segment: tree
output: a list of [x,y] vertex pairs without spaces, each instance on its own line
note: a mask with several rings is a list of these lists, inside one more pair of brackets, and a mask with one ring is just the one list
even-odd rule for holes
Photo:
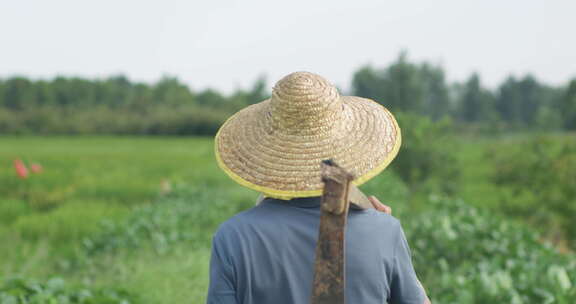
[[213,108],[227,107],[228,105],[227,99],[217,91],[210,89],[206,89],[196,95],[196,99],[198,104],[202,106],[205,106]]
[[176,77],[165,76],[153,87],[154,104],[173,105],[184,105],[193,103],[194,98],[188,87],[184,84],[180,83]]
[[35,104],[35,100],[33,83],[26,78],[20,77],[14,77],[6,81],[4,85],[3,104],[8,108],[12,110],[21,110],[27,107]]
[[423,88],[423,104],[424,114],[430,117],[434,120],[437,120],[443,117],[451,114],[451,103],[448,88],[445,82],[445,77],[443,69],[440,67],[431,65],[427,63],[423,63],[420,68],[420,75]]
[[419,70],[418,66],[407,61],[407,56],[406,52],[402,52],[396,61],[386,70],[384,86],[385,90],[385,100],[393,111],[408,111],[418,113],[423,113],[423,105],[424,87],[419,76]]
[[476,123],[484,121],[489,121],[494,119],[494,97],[490,92],[482,87],[479,75],[475,73],[469,79],[463,86],[459,95],[459,115],[460,121]]
[[567,130],[576,130],[576,79],[573,79],[568,86],[568,87],[560,100],[560,112],[562,115],[564,126]]
[[521,120],[520,112],[521,104],[519,93],[516,89],[516,80],[513,76],[509,76],[506,80],[499,88],[498,96],[496,100],[496,108],[501,118],[505,121],[513,125],[516,124],[516,125],[520,124]]
[[366,66],[362,68],[354,74],[352,86],[353,94],[359,96],[372,99],[384,105],[392,111],[406,111],[420,113],[424,112],[424,103],[423,98],[425,89],[420,72],[420,68],[415,64],[408,62],[406,52],[402,52],[396,61],[386,68],[381,70],[375,70],[370,66]]
[[268,98],[269,96],[267,81],[265,77],[264,76],[260,76],[256,81],[252,87],[251,90],[248,91],[246,95],[246,104],[252,104],[260,102]]
[[363,67],[354,73],[352,81],[352,94],[358,96],[371,99],[381,103],[386,103],[385,99],[386,97],[384,82],[385,80],[380,76],[381,72],[376,71],[375,69],[368,65]]
[[545,125],[545,120],[551,120],[558,116],[557,109],[555,106],[557,97],[557,90],[541,84],[532,75],[528,75],[520,80],[510,76],[500,87],[496,101],[496,108],[501,119],[516,127],[543,128],[548,128],[556,122],[550,121]]

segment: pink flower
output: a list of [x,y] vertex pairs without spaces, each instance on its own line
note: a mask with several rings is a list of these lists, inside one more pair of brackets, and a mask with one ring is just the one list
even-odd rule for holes
[[31,168],[32,173],[36,173],[37,174],[42,172],[43,170],[43,169],[42,165],[35,163],[30,165],[30,170]]
[[14,162],[14,167],[19,178],[24,179],[26,179],[28,176],[28,170],[23,162],[19,159],[15,159]]

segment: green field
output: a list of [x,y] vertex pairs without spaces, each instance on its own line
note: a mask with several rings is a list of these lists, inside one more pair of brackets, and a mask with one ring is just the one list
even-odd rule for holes
[[[84,137],[0,137],[0,284],[16,277],[24,278],[29,286],[31,278],[44,282],[54,277],[64,279],[67,287],[47,286],[48,290],[107,292],[119,293],[134,303],[202,303],[205,297],[211,236],[218,225],[233,214],[252,206],[258,193],[239,187],[218,170],[213,155],[213,141],[208,138]],[[433,299],[438,303],[568,303],[576,296],[576,258],[571,254],[559,254],[556,249],[543,243],[533,230],[498,213],[498,188],[488,181],[492,168],[486,164],[486,150],[501,143],[493,140],[461,140],[462,187],[455,197],[445,197],[426,192],[407,202],[412,193],[392,171],[388,170],[364,186],[365,192],[377,195],[382,201],[391,205],[403,224],[414,252],[416,268]],[[42,165],[44,171],[21,180],[14,172],[12,161],[16,158]],[[72,303],[122,303],[118,302],[77,302]]]
[[[88,280],[106,286],[122,286],[145,294],[144,298],[151,299],[151,303],[160,303],[168,292],[177,304],[179,296],[197,298],[205,292],[207,263],[209,256],[209,243],[197,244],[178,244],[178,249],[159,257],[154,250],[124,248],[108,255],[102,254],[78,268],[66,265],[77,259],[86,239],[103,232],[102,221],[123,222],[143,206],[149,206],[183,183],[189,188],[200,187],[208,191],[226,187],[225,192],[252,200],[250,192],[234,185],[217,168],[213,159],[211,138],[160,138],[108,137],[80,138],[59,137],[45,138],[30,138],[7,137],[0,139],[0,219],[0,275],[4,277],[20,276],[45,278],[55,275],[79,282]],[[29,163],[40,163],[44,172],[33,174],[26,180],[17,178],[11,163],[17,157]],[[217,222],[197,232],[209,236]],[[205,205],[208,212],[216,206]],[[101,268],[90,264],[107,265]]]

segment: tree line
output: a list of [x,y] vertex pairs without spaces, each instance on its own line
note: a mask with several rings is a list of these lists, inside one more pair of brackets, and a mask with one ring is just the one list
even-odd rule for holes
[[382,69],[376,69],[370,66],[363,67],[354,74],[352,85],[353,94],[381,101],[394,112],[399,111],[415,113],[427,116],[435,120],[445,117],[449,117],[461,125],[494,130],[500,129],[511,130],[576,130],[576,77],[566,85],[556,87],[541,83],[531,75],[519,77],[510,76],[495,89],[491,90],[484,87],[478,74],[473,74],[463,83],[448,84],[442,67],[424,63],[409,62],[404,53],[389,66]]
[[189,134],[200,135],[214,134],[225,119],[232,113],[247,105],[266,98],[266,84],[263,78],[257,80],[252,88],[246,90],[240,89],[229,95],[210,89],[194,91],[174,77],[165,77],[153,84],[149,84],[132,82],[123,76],[114,76],[106,79],[91,80],[74,77],[57,77],[51,80],[33,80],[23,77],[16,77],[0,80],[0,134],[158,134],[181,135]]
[[[269,96],[270,90],[265,79],[261,76],[250,89],[239,89],[228,95],[212,89],[194,91],[174,77],[165,77],[153,84],[133,82],[123,76],[114,76],[104,79],[91,80],[75,77],[59,77],[49,80],[32,80],[25,77],[14,77],[0,80],[0,134],[168,134],[177,135],[192,134],[201,135],[214,134],[226,117],[247,105],[264,100]],[[373,99],[383,104],[392,111],[422,115],[434,120],[448,117],[463,127],[475,130],[576,130],[576,78],[561,86],[551,86],[540,82],[530,74],[520,78],[511,76],[495,89],[489,89],[483,86],[480,75],[474,74],[462,83],[447,83],[443,67],[426,62],[416,63],[408,60],[403,52],[394,62],[384,68],[376,68],[368,65],[360,68],[353,75],[350,94]]]

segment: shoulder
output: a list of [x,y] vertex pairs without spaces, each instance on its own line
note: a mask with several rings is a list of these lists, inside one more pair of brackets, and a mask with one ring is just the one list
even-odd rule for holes
[[397,246],[398,242],[402,234],[402,229],[400,220],[393,216],[373,209],[369,209],[367,210],[351,212],[351,216],[349,217],[347,234],[349,232],[351,236],[358,236],[354,239],[359,239],[358,242],[362,243],[367,242],[374,246],[380,245],[380,247],[385,247],[387,252],[391,254],[394,252],[393,248]]
[[401,223],[399,219],[389,214],[372,209],[368,209],[360,211],[352,211],[351,214],[352,217],[358,217],[364,222],[368,222],[371,227],[397,231],[401,229]]
[[217,236],[225,234],[230,232],[236,230],[237,227],[243,225],[245,222],[247,217],[249,217],[250,210],[252,210],[253,209],[249,209],[244,211],[243,211],[229,218],[220,224],[217,229],[215,233],[215,236]]
[[232,237],[237,237],[238,234],[250,229],[257,224],[257,221],[262,217],[257,213],[260,213],[258,205],[247,210],[241,212],[233,216],[220,224],[214,234],[214,240],[217,241],[223,240]]

